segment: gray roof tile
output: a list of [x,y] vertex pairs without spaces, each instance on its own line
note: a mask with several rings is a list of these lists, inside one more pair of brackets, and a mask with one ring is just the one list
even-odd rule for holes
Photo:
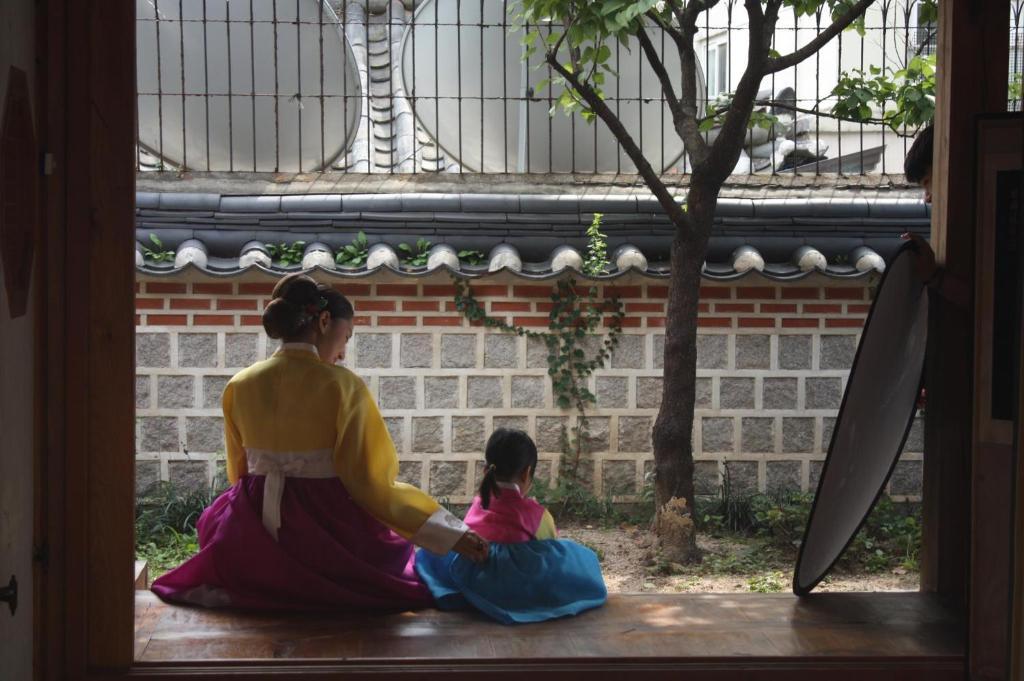
[[[138,241],[147,242],[149,233],[157,233],[169,248],[179,248],[186,239],[198,239],[209,253],[208,270],[223,276],[242,272],[238,259],[248,242],[322,242],[332,250],[349,244],[357,231],[365,231],[371,243],[386,243],[393,247],[420,237],[455,248],[489,252],[499,242],[514,245],[524,260],[522,277],[549,277],[552,252],[567,245],[582,250],[587,246],[586,229],[594,212],[603,212],[609,252],[628,243],[640,249],[648,259],[647,275],[662,276],[674,229],[652,198],[632,195],[524,195],[428,193],[219,196],[214,194],[140,192],[136,220]],[[741,247],[754,249],[765,262],[765,275],[784,281],[805,276],[793,263],[795,252],[810,245],[828,258],[828,276],[862,276],[844,263],[857,248],[868,247],[887,259],[900,247],[899,233],[910,230],[927,235],[927,210],[920,201],[904,199],[869,200],[826,197],[819,200],[736,198],[722,199],[708,250],[706,277],[728,279],[743,276],[732,268],[732,254]],[[153,273],[174,271],[166,265],[144,263],[141,271]],[[337,276],[363,276],[365,272],[357,269]]]

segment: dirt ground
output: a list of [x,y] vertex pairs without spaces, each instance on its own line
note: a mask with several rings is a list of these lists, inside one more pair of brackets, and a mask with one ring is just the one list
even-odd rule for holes
[[[608,592],[683,593],[706,592],[729,593],[754,591],[769,592],[790,592],[794,558],[767,555],[757,540],[729,539],[698,536],[698,544],[705,554],[703,563],[696,565],[659,565],[653,547],[653,535],[644,529],[629,526],[606,528],[589,525],[559,527],[559,535],[584,544],[598,552]],[[817,587],[817,591],[917,591],[919,582],[919,574],[898,568],[888,573],[846,574],[835,572]],[[741,557],[759,554],[745,562]]]

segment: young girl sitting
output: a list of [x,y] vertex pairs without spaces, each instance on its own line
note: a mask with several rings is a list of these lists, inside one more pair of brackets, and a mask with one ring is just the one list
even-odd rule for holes
[[419,550],[416,560],[417,573],[430,590],[439,608],[449,610],[473,607],[504,624],[537,622],[579,613],[604,604],[607,595],[598,560],[593,551],[569,540],[558,539],[552,516],[543,506],[526,496],[531,486],[537,462],[537,448],[527,434],[519,430],[497,429],[489,439],[485,451],[486,468],[479,492],[466,515],[465,522],[476,533],[491,542],[487,562],[478,565],[450,551],[445,557]]

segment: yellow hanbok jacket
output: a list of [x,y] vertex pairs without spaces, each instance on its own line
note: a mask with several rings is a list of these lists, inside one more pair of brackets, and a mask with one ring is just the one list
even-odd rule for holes
[[468,527],[424,492],[414,486],[396,481],[398,462],[394,444],[370,392],[362,380],[346,368],[322,362],[313,345],[286,344],[270,358],[253,365],[234,376],[224,390],[222,402],[224,416],[228,480],[233,484],[249,471],[247,452],[290,454],[326,450],[333,452],[333,468],[353,500],[363,509],[402,536],[434,552],[443,554],[452,548]]

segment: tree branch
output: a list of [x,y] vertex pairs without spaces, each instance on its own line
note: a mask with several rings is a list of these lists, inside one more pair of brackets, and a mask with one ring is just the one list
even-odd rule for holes
[[668,73],[645,29],[641,26],[638,30],[637,36],[642,48],[649,63],[659,79],[669,107],[674,119],[683,116],[675,90]]
[[[692,155],[702,158],[706,151],[706,144],[700,134],[695,98],[695,86],[694,95],[686,105],[682,104],[677,97],[671,79],[648,34],[642,26],[638,29],[637,36],[649,63],[660,80],[672,116],[674,129]],[[684,84],[684,99],[688,90]]]
[[[719,134],[709,152],[707,173],[711,183],[720,185],[728,176],[734,167],[746,138],[746,130],[760,85],[769,47],[765,42],[766,17],[762,9],[760,0],[745,0],[744,5],[748,15],[750,31],[747,66],[737,86]],[[693,175],[698,175],[696,166]]]
[[[807,108],[795,106],[785,102],[780,102],[773,100],[757,101],[758,106],[766,106],[783,109],[797,113],[802,113],[814,116],[818,118],[823,118],[856,124],[875,125],[880,125],[885,126],[891,130],[896,135],[901,137],[912,138],[916,136],[917,130],[911,133],[903,133],[892,128],[889,122],[882,118],[877,118],[873,117],[862,119],[856,119],[847,117],[839,116],[835,114],[823,112],[817,108]],[[825,100],[819,100],[819,104]]]
[[937,29],[930,29],[928,36],[920,43],[914,53],[913,57],[919,57],[923,52],[930,42],[937,34]]
[[856,4],[808,43],[792,53],[769,60],[764,71],[764,75],[781,71],[796,65],[815,54],[826,44],[863,14],[866,9],[876,0],[859,0]]
[[604,122],[637,167],[638,171],[671,220],[678,228],[690,228],[690,222],[681,205],[674,198],[616,115],[590,86],[580,81],[577,76],[562,65],[553,52],[546,52],[546,60],[586,101],[591,108]]
[[693,39],[697,32],[696,21],[700,12],[714,7],[721,0],[692,0],[681,8],[677,2],[669,0],[669,5],[680,26],[678,30],[668,31],[675,43],[680,60],[681,80],[680,104],[684,114],[683,126],[675,125],[677,133],[683,141],[686,151],[695,170],[706,161],[709,149],[704,137],[701,135],[697,118],[698,105],[697,98],[697,57],[693,45]]
[[681,32],[669,23],[667,23],[657,12],[653,11],[648,11],[647,16],[654,22],[675,41],[678,41],[682,36]]
[[701,12],[708,11],[717,5],[721,0],[690,0],[680,11],[676,11],[674,4],[673,9],[681,26],[695,25],[697,18]]

